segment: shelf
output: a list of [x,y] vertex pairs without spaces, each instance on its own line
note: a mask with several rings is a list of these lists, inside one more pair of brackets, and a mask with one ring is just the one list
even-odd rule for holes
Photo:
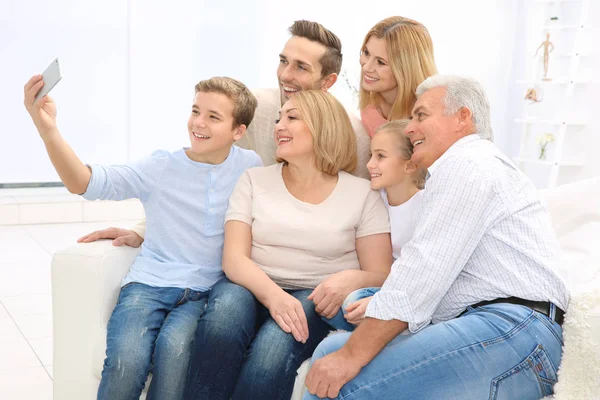
[[517,80],[516,83],[519,84],[524,84],[533,85],[537,84],[548,85],[556,85],[577,84],[581,84],[596,83],[600,82],[600,81],[596,80],[573,80],[557,79],[553,79],[548,81],[541,80],[537,81],[525,80]]
[[518,163],[537,164],[537,165],[552,166],[575,167],[579,167],[583,166],[583,162],[567,161],[556,162],[552,161],[542,160],[532,158],[516,157],[513,160]]
[[[596,57],[600,56],[600,53],[587,52],[583,52],[561,53],[556,53],[556,55],[553,51],[552,56],[553,57],[563,58],[576,57]],[[544,57],[543,53],[541,53],[537,55],[538,58],[542,58]]]
[[584,25],[570,24],[561,25],[557,24],[556,25],[552,24],[548,24],[543,27],[544,32],[545,31],[556,30],[568,30],[577,29],[579,28],[584,29],[585,27]]
[[586,123],[585,121],[577,120],[570,120],[565,121],[561,120],[549,120],[534,118],[517,118],[513,121],[519,123],[533,124],[537,124],[558,125],[585,125]]
[[536,0],[536,3],[568,3],[581,2],[581,0]]

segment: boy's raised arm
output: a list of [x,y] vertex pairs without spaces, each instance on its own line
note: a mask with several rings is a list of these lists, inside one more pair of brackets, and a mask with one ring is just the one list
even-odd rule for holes
[[71,193],[80,194],[85,193],[91,178],[91,170],[85,165],[81,161],[60,134],[56,124],[56,106],[52,99],[47,95],[35,102],[35,96],[43,86],[42,75],[34,75],[26,84],[24,88],[24,104],[34,123],[45,145],[47,152],[54,167],[65,186]]

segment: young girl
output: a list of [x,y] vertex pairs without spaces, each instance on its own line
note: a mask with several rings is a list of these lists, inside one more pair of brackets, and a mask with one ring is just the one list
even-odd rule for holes
[[416,87],[428,77],[437,74],[434,58],[432,41],[425,26],[411,19],[396,16],[384,19],[375,25],[367,34],[363,42],[360,58],[361,72],[360,108],[362,121],[370,137],[374,135],[377,129],[386,122],[409,117],[412,108],[416,100],[415,93]]
[[[397,120],[382,125],[376,132],[371,142],[371,158],[367,165],[371,178],[371,188],[379,190],[388,210],[391,228],[391,236],[393,255],[394,260],[400,257],[402,247],[410,241],[414,232],[422,202],[422,191],[427,171],[420,168],[411,161],[413,146],[404,132],[409,120]],[[327,321],[333,328],[351,331],[364,319],[366,308],[373,295],[381,289],[374,287],[358,289],[347,296],[341,309],[335,317]]]

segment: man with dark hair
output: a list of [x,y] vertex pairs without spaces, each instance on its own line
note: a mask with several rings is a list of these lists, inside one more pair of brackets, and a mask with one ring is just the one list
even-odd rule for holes
[[[342,62],[341,42],[339,38],[320,24],[311,21],[301,20],[297,20],[288,30],[292,36],[284,48],[284,53],[290,42],[300,42],[296,44],[309,50],[312,45],[314,55],[321,54],[318,62],[321,68],[320,75],[320,79],[316,79],[312,85],[302,89],[323,89],[325,90],[334,84],[341,70]],[[283,52],[279,58],[285,57]],[[278,78],[280,76],[279,69],[278,70]],[[283,94],[280,81],[280,88]],[[307,41],[312,43],[305,43]]]
[[[342,64],[341,41],[337,36],[317,22],[298,20],[287,29],[292,35],[279,55],[279,64],[277,70],[277,76],[279,89],[262,89],[253,91],[259,102],[256,117],[249,129],[248,134],[238,145],[245,148],[251,148],[261,155],[266,166],[275,163],[276,145],[272,135],[279,108],[295,93],[302,90],[311,90],[318,89],[327,91],[336,83]],[[369,174],[365,166],[368,161],[370,140],[360,120],[349,112],[350,119],[356,135],[358,155],[358,165],[353,175],[369,179]]]
[[322,78],[332,73],[339,74],[341,70],[342,62],[342,45],[340,40],[336,35],[319,24],[315,22],[304,20],[297,20],[288,30],[292,36],[305,38],[313,42],[319,43],[325,47],[326,51],[321,57],[319,61],[322,67]]

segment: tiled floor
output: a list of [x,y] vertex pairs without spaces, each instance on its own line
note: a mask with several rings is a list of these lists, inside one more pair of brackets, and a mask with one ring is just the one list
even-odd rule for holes
[[92,231],[110,226],[130,227],[137,223],[136,219],[123,221],[36,225],[0,226],[0,400],[41,400],[52,399],[52,321],[50,271],[50,263],[52,255],[56,250],[67,247],[75,242],[77,238]]

